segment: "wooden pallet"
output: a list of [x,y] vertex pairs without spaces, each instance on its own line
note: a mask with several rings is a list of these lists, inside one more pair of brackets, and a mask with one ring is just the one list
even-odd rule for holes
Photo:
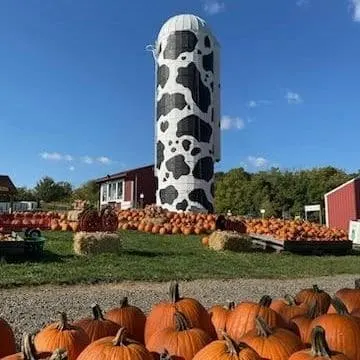
[[347,254],[352,250],[353,246],[352,241],[323,241],[313,240],[301,241],[287,240],[283,241],[275,239],[270,236],[254,234],[250,234],[250,236],[253,240],[253,243],[267,250],[270,249],[274,250],[277,252],[287,251],[292,253],[305,254],[319,255],[326,254]]

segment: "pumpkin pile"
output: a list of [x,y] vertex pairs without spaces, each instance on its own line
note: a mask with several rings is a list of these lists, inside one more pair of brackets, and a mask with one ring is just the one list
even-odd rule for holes
[[301,290],[295,296],[285,295],[284,298],[274,299],[266,295],[261,298],[259,302],[242,301],[237,304],[231,303],[226,307],[215,305],[207,310],[197,299],[180,296],[178,282],[170,283],[169,298],[153,305],[147,316],[138,307],[130,305],[127,298],[123,298],[118,307],[103,313],[98,304],[92,304],[92,315],[72,323],[67,318],[66,313],[59,314],[59,321],[47,325],[34,335],[24,334],[20,353],[16,353],[13,331],[5,320],[0,320],[0,360],[37,360],[41,359],[62,360],[86,360],[91,359],[114,360],[132,359],[141,360],[233,360],[237,359],[256,360],[313,360],[317,359],[348,360],[360,360],[360,282],[356,281],[355,289],[341,289],[332,297],[317,286]]

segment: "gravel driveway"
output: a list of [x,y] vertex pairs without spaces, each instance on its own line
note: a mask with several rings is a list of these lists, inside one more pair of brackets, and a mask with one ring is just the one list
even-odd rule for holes
[[[99,303],[104,311],[117,306],[121,297],[128,296],[130,304],[138,306],[146,312],[150,310],[152,305],[167,297],[168,283],[124,282],[117,284],[67,286],[42,286],[29,288],[25,287],[13,289],[0,289],[0,316],[4,318],[12,325],[18,339],[24,331],[31,332],[35,331],[50,321],[56,320],[58,311],[66,311],[70,320],[78,319],[90,315],[90,305],[95,302]],[[252,300],[259,300],[262,295],[268,294],[274,297],[280,296],[286,293],[294,294],[302,288],[308,287],[316,283],[331,294],[343,287],[353,287],[357,276],[351,275],[335,276],[303,279],[287,280],[247,279],[223,280],[200,280],[180,283],[180,291],[183,296],[194,297],[201,301],[205,308],[217,303],[225,304],[229,301]]]

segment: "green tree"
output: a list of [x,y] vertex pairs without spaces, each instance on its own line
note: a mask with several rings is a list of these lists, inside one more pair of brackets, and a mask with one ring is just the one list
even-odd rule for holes
[[34,190],[26,188],[27,187],[19,187],[18,189],[17,187],[17,192],[15,195],[14,200],[17,201],[36,201],[36,196],[34,192]]
[[41,200],[46,202],[65,201],[70,199],[72,193],[72,189],[71,185],[67,182],[61,182],[57,183],[50,177],[46,176],[39,180],[34,189],[35,195],[38,200]]
[[76,189],[74,190],[72,198],[75,200],[79,199],[80,200],[86,200],[90,202],[91,204],[96,205],[99,200],[99,185],[94,181],[88,181]]

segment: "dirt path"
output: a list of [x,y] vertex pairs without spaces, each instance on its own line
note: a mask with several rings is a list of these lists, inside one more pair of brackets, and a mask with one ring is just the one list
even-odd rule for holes
[[[44,286],[28,288],[24,287],[6,290],[0,290],[1,303],[0,308],[0,316],[6,319],[13,327],[18,338],[24,331],[33,332],[52,320],[56,320],[58,311],[66,311],[70,320],[78,319],[90,314],[90,305],[95,302],[99,303],[104,311],[117,306],[122,296],[128,296],[130,303],[140,307],[147,313],[153,304],[167,297],[168,283],[156,283],[124,282],[119,284],[64,286]],[[182,296],[194,297],[201,301],[206,308],[216,303],[225,303],[231,301],[238,302],[242,300],[258,300],[263,294],[268,294],[274,297],[280,296],[286,293],[294,294],[302,288],[309,287],[315,283],[331,294],[343,287],[353,287],[357,276],[351,275],[334,276],[304,279],[286,280],[245,279],[227,280],[200,280],[180,283],[180,289]]]

